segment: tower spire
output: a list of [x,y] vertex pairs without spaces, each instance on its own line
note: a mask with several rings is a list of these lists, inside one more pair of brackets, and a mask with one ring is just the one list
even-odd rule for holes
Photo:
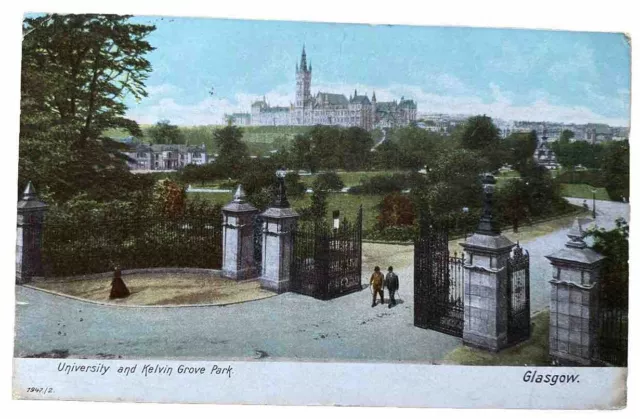
[[303,43],[303,46],[301,58],[300,69],[305,72],[307,71],[307,66],[306,55],[305,46]]

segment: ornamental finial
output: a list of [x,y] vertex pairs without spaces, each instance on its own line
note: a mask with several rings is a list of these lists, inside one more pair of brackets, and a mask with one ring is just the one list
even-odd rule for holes
[[234,194],[234,198],[233,201],[239,203],[244,203],[245,201],[246,195],[244,190],[241,184],[239,184]]
[[582,249],[587,246],[584,240],[584,236],[585,234],[578,219],[576,218],[572,226],[567,234],[570,240],[565,244],[567,247],[574,248]]

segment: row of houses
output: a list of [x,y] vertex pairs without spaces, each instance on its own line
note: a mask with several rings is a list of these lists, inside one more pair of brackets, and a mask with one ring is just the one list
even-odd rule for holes
[[206,149],[204,144],[198,146],[165,144],[128,144],[128,149],[123,153],[129,157],[128,166],[130,170],[152,171],[155,170],[176,170],[190,164],[199,165],[206,164],[212,157],[207,155]]

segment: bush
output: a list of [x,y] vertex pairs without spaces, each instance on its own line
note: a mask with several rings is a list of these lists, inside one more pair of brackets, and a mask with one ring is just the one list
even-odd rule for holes
[[312,188],[315,192],[317,190],[324,191],[334,191],[339,192],[344,188],[344,184],[341,178],[334,172],[326,172],[318,175],[312,184]]
[[592,229],[587,232],[587,237],[592,237],[594,241],[591,248],[607,257],[603,262],[602,271],[602,277],[600,282],[601,292],[601,304],[606,307],[613,308],[628,308],[629,267],[628,269],[629,248],[629,227],[627,222],[623,218],[616,219],[616,228],[609,231],[602,229]]
[[178,217],[184,214],[187,200],[185,188],[174,181],[167,179],[158,182],[154,189],[154,199],[156,207],[160,214],[170,217]]
[[601,171],[597,170],[588,170],[578,171],[573,170],[569,171],[565,171],[559,175],[555,178],[556,182],[560,183],[575,184],[587,184],[593,187],[606,187],[605,182],[606,180]]
[[300,219],[303,221],[319,221],[325,218],[327,214],[327,192],[320,190],[314,190],[311,198],[311,202],[310,206],[303,208],[299,211],[300,215]]
[[412,186],[415,173],[396,173],[389,175],[377,175],[367,179],[364,179],[360,184],[349,189],[349,193],[354,194],[376,195],[387,194],[398,192],[408,189]]
[[365,239],[390,242],[405,242],[415,240],[417,233],[417,228],[412,225],[410,226],[392,227],[388,227],[384,229],[372,229],[363,231],[363,236]]
[[304,183],[300,179],[300,175],[296,172],[288,172],[285,177],[285,185],[288,196],[293,197],[299,197],[304,195],[306,191],[306,187]]
[[412,202],[408,196],[397,193],[393,193],[385,196],[382,201],[378,218],[379,229],[384,229],[388,227],[393,227],[410,226],[414,224],[415,218],[415,210]]

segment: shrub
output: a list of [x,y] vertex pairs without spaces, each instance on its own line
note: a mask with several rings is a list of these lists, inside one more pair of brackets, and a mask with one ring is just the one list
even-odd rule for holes
[[165,178],[157,183],[154,189],[154,200],[156,205],[155,209],[163,215],[170,217],[178,217],[184,214],[187,199],[185,188],[174,181]]
[[302,221],[319,221],[325,218],[327,213],[327,192],[320,190],[315,190],[315,188],[311,198],[311,202],[310,206],[303,208],[299,211],[300,213],[300,217]]
[[562,173],[555,178],[556,182],[560,183],[575,184],[587,184],[594,187],[605,187],[605,179],[602,172],[598,170],[584,170],[580,171],[570,170]]
[[363,236],[365,239],[390,242],[405,242],[414,240],[417,234],[417,230],[415,226],[388,227],[382,230],[378,229],[371,229],[363,231]]
[[285,177],[285,185],[288,196],[293,197],[299,197],[304,195],[306,191],[306,187],[304,183],[300,179],[300,175],[296,172],[288,172]]
[[603,262],[602,271],[602,277],[600,282],[601,290],[601,304],[607,307],[616,308],[628,308],[628,302],[629,270],[628,268],[629,248],[628,236],[629,238],[629,227],[627,222],[623,218],[616,219],[616,228],[609,231],[602,229],[592,229],[587,232],[587,237],[592,237],[594,241],[591,248],[607,257]]
[[411,187],[413,183],[413,173],[395,173],[391,175],[377,175],[367,179],[362,180],[360,184],[349,189],[349,193],[354,194],[363,194],[370,195],[389,194],[395,192],[400,192]]
[[317,190],[324,191],[340,191],[344,188],[344,184],[341,178],[334,172],[326,172],[318,175],[312,184],[312,188],[315,192]]
[[382,201],[378,218],[379,229],[384,229],[388,227],[409,226],[413,225],[415,220],[415,210],[412,202],[408,196],[397,193],[393,193],[385,196]]

